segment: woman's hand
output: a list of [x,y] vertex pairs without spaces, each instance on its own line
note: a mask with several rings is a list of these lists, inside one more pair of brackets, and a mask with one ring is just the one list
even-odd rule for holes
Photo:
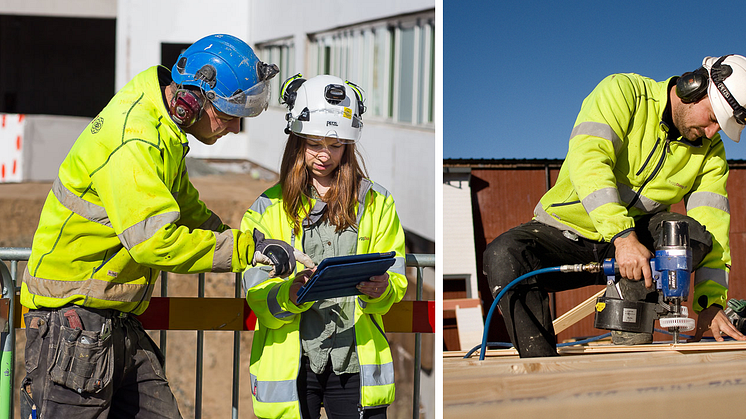
[[724,341],[723,335],[729,336],[736,340],[743,341],[746,337],[733,325],[720,307],[713,305],[701,311],[698,315],[696,332],[693,338],[688,342],[696,342],[700,341],[703,335],[707,330],[711,330],[712,334],[716,341]]
[[289,296],[290,300],[295,304],[297,304],[297,294],[299,290],[308,280],[312,276],[316,269],[317,268],[307,269],[300,272],[296,275],[291,286],[290,285]]
[[371,277],[370,280],[362,282],[357,285],[357,289],[363,294],[375,299],[381,297],[386,291],[389,285],[389,276],[387,272],[383,274],[378,276]]

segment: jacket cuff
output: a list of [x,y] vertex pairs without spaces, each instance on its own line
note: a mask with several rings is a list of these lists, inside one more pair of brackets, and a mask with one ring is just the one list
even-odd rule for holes
[[614,235],[610,241],[612,245],[616,239],[620,237],[624,238],[628,236],[636,229],[633,227],[623,230],[615,235]]

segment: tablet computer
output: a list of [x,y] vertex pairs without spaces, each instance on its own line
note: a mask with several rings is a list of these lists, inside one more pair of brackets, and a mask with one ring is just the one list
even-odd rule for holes
[[335,257],[324,259],[318,266],[314,274],[299,290],[297,294],[297,304],[311,301],[362,294],[356,287],[358,283],[365,281],[371,277],[381,275],[387,271],[395,262],[395,251],[384,253],[375,253]]

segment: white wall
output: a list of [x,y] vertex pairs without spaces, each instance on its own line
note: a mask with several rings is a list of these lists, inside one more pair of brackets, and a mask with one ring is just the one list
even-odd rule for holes
[[116,17],[116,10],[117,0],[67,0],[63,1],[55,0],[0,0],[0,14],[38,16],[60,16],[94,18],[112,18]]
[[443,223],[444,227],[443,234],[443,273],[444,277],[451,275],[468,275],[467,290],[467,298],[478,298],[477,275],[477,267],[475,253],[474,228],[471,191],[467,173],[445,173],[443,186]]
[[[434,0],[389,0],[369,1],[287,0],[270,1],[214,0],[209,1],[183,0],[178,2],[180,13],[173,9],[174,2],[137,0],[118,0],[117,12],[116,87],[120,88],[137,73],[160,62],[160,42],[190,43],[210,33],[228,33],[245,40],[250,44],[291,36],[296,36],[296,62],[301,67],[305,57],[306,34],[427,9],[435,7]],[[405,228],[430,240],[435,241],[435,129],[419,129],[382,121],[366,120],[361,144],[371,178],[385,187],[394,194],[399,214]],[[274,106],[257,118],[245,119],[244,133],[224,137],[214,146],[205,146],[191,140],[190,157],[247,159],[277,172],[286,137],[282,131],[285,125],[283,108]],[[276,101],[277,92],[273,92],[272,101]]]

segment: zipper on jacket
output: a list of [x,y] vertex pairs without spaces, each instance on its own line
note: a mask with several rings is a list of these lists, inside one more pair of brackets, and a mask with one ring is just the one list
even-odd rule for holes
[[643,172],[652,157],[657,149],[657,147],[660,142],[660,138],[658,138],[655,143],[654,147],[649,154],[642,166],[638,171],[636,174],[638,176]]
[[[646,185],[652,181],[658,173],[662,167],[666,157],[668,151],[670,151],[670,140],[667,138],[665,141],[662,152],[662,155],[656,166],[652,172],[636,192],[634,197],[631,201],[626,208],[629,209],[636,204],[639,200],[641,194]],[[656,142],[656,147],[657,149],[657,144],[660,140],[660,137]],[[643,170],[641,170],[638,174]]]

